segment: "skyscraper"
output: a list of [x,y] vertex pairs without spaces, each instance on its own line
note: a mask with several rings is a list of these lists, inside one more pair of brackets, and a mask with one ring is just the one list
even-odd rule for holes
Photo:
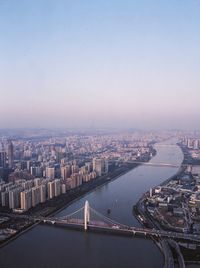
[[31,209],[32,203],[32,190],[30,189],[31,190],[26,190],[20,193],[21,205],[21,209],[25,210],[26,212],[30,207]]
[[40,190],[40,203],[44,203],[46,200],[46,185],[44,184],[39,186]]
[[0,168],[5,168],[6,166],[6,152],[0,151]]
[[61,192],[61,186],[60,181],[61,180],[57,179],[54,181],[55,185],[55,196],[59,196]]
[[70,165],[65,165],[67,166],[62,166],[61,169],[61,178],[65,180],[66,178],[70,177],[71,173],[71,169]]
[[6,166],[6,152],[4,148],[4,145],[2,144],[0,144],[0,168],[5,168]]
[[53,199],[51,198],[55,197],[55,181],[48,182],[48,186],[47,184],[48,190],[48,199]]
[[93,171],[95,171],[99,177],[100,176],[101,176],[108,173],[108,161],[106,159],[102,158],[94,158],[93,161]]
[[20,206],[20,192],[22,191],[22,187],[18,186],[20,187],[13,189],[10,191],[9,192],[9,208],[12,209],[19,208]]
[[34,207],[38,204],[40,203],[40,187],[36,187],[38,186],[34,187],[30,190],[32,190],[32,207]]
[[7,151],[8,163],[8,167],[11,168],[13,167],[14,158],[13,155],[13,144],[10,139],[7,144]]
[[53,167],[46,167],[46,178],[50,179],[54,179],[55,177],[55,168]]

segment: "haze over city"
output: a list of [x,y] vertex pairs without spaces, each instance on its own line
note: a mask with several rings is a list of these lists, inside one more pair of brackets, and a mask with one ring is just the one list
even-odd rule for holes
[[200,268],[200,125],[199,92],[200,80],[200,0],[40,0],[0,0],[0,184],[0,267],[41,268],[69,267],[78,268],[163,268]]
[[1,95],[0,118],[0,128],[25,127],[123,127],[148,128],[172,128],[199,129],[199,103],[200,35],[200,2],[195,0],[185,1],[118,1],[114,0],[102,1],[6,1],[0,0],[0,34],[1,38],[0,47],[0,91]]

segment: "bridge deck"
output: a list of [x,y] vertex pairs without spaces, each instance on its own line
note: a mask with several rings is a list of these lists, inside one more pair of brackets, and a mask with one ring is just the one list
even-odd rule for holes
[[[180,233],[164,231],[160,230],[148,229],[143,228],[127,227],[127,228],[116,225],[109,226],[103,222],[101,222],[93,221],[88,224],[88,230],[93,231],[107,232],[107,233],[123,235],[130,236],[142,236],[148,238],[152,237],[161,238],[171,238],[177,240],[184,240],[192,242],[200,243],[200,236],[196,235]],[[50,224],[54,224],[56,226],[60,226],[68,228],[80,229],[84,229],[84,224],[81,220],[76,222],[70,221],[59,220],[55,221],[46,221],[46,219],[44,223]]]

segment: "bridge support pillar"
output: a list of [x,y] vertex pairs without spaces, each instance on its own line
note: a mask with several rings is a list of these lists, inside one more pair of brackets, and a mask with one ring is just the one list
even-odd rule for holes
[[87,230],[88,228],[88,224],[90,221],[90,217],[89,202],[87,201],[85,202],[84,211],[84,229]]

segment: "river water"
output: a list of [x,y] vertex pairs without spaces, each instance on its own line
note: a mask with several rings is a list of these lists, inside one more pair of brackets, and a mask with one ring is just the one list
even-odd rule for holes
[[[106,234],[84,233],[84,232],[68,230],[63,228],[56,228],[52,226],[39,225],[21,236],[0,250],[0,268],[7,268],[13,267],[18,268],[50,268],[63,267],[84,268],[88,267],[99,268],[150,268],[163,267],[163,257],[161,253],[154,243],[150,240],[138,238],[119,237]],[[111,213],[109,217],[121,223],[133,226],[141,226],[132,214],[132,207],[146,190],[151,187],[159,184],[176,173],[178,169],[170,167],[140,166],[111,182],[97,189],[76,201],[57,215],[60,216],[66,215],[74,211],[83,206],[85,201],[88,200],[91,207],[103,214],[107,216],[107,209],[111,207]],[[169,146],[176,143],[171,139],[170,141],[154,145],[157,152],[156,156],[150,162],[163,162],[181,165],[183,158],[183,154],[178,146]]]

